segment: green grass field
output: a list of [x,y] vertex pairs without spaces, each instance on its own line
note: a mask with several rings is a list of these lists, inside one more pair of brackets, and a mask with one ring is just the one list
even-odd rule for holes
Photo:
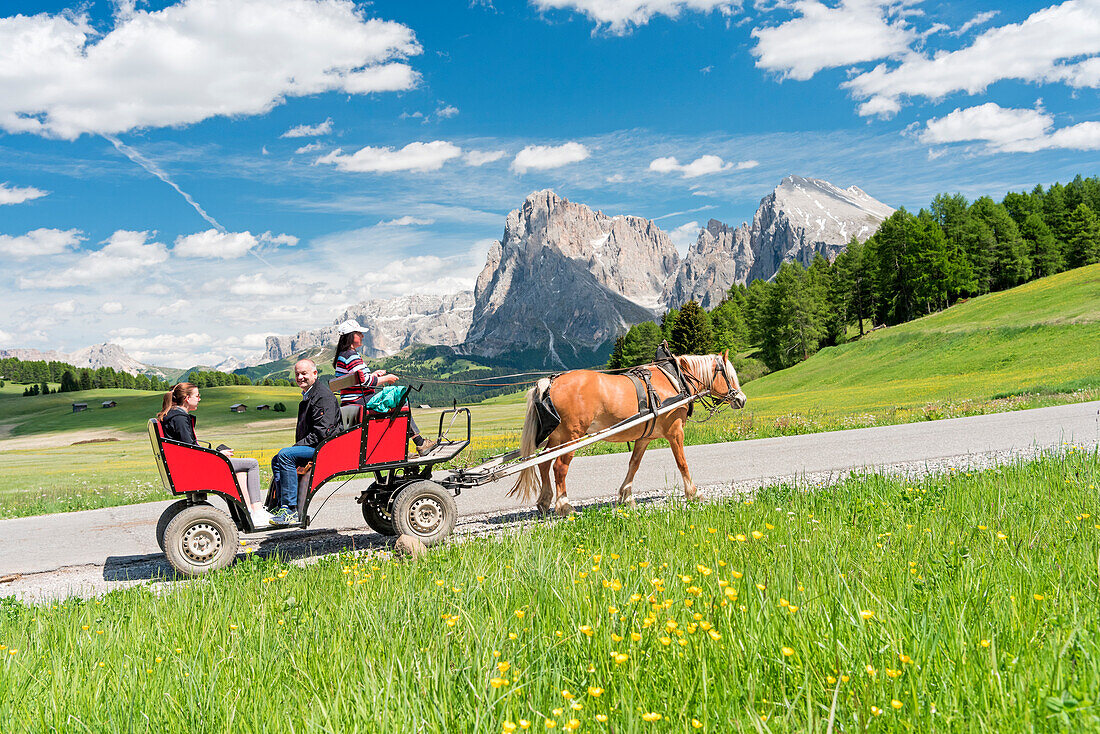
[[143,587],[37,607],[0,599],[0,713],[3,731],[523,732],[938,731],[1079,731],[1100,729],[1100,612],[1096,554],[1100,543],[1100,456],[1073,450],[976,474],[955,471],[915,483],[874,475],[816,488],[769,487],[751,500],[625,510],[593,508],[570,520],[545,523],[526,531],[447,544],[415,562],[354,555],[330,556],[305,569],[254,556],[208,578],[154,592]]
[[[685,437],[689,445],[955,417],[1100,399],[1100,264],[1032,282],[1012,290],[983,296],[922,319],[868,334],[864,339],[820,351],[804,363],[745,384],[749,403],[743,411],[722,413],[706,424],[688,424]],[[20,384],[0,390],[0,444],[0,518],[81,509],[164,498],[144,435],[146,419],[160,409],[160,394],[110,390],[23,398]],[[264,465],[273,453],[290,442],[298,394],[295,388],[225,387],[204,389],[198,424],[200,438],[233,446],[241,456],[255,456]],[[524,393],[516,393],[473,406],[475,442],[459,460],[467,464],[518,446]],[[291,412],[231,414],[227,406],[239,401],[251,405],[283,401]],[[110,432],[119,442],[69,445],[91,431]],[[438,411],[413,411],[424,430],[434,434]],[[608,453],[626,450],[624,444],[597,444],[585,453]],[[69,406],[72,401],[89,402],[92,410],[74,415]],[[96,407],[105,399],[117,399],[120,407],[106,410]],[[41,438],[40,444],[16,442]]]

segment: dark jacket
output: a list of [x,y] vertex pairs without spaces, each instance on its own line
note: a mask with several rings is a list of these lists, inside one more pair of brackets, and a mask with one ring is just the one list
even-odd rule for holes
[[316,447],[323,441],[336,434],[340,421],[340,413],[338,400],[324,379],[319,377],[306,393],[299,404],[296,429],[296,445]]
[[194,429],[196,418],[183,408],[172,407],[162,420],[162,424],[165,438],[191,444],[197,444]]

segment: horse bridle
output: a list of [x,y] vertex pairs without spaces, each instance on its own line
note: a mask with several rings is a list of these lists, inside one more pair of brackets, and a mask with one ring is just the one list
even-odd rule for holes
[[[685,380],[694,383],[693,388],[697,385],[699,390],[706,390],[708,394],[699,396],[699,400],[709,411],[708,417],[692,422],[703,422],[712,417],[725,406],[734,407],[735,390],[726,368],[726,360],[720,355],[714,355],[714,371],[708,384],[704,384],[702,379],[691,373],[683,373]],[[713,392],[714,383],[718,375],[722,375],[727,387],[727,394],[722,398],[718,398]]]

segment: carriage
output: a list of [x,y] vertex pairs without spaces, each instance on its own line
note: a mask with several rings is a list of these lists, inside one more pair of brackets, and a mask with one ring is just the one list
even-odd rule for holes
[[[342,407],[339,433],[321,443],[313,460],[298,471],[298,514],[301,521],[296,525],[254,527],[248,508],[243,472],[235,474],[226,455],[209,447],[183,443],[165,437],[160,423],[154,418],[148,424],[150,440],[163,485],[172,495],[182,497],[163,511],[156,528],[156,539],[171,565],[183,575],[199,575],[227,565],[236,557],[240,534],[308,527],[313,518],[309,512],[321,489],[330,482],[362,477],[374,479],[357,497],[366,525],[382,535],[411,535],[427,545],[436,544],[451,532],[458,512],[454,501],[462,486],[447,488],[432,480],[434,466],[452,460],[470,444],[470,409],[456,407],[440,413],[437,447],[423,457],[408,451],[409,404],[407,394],[391,412],[369,413],[361,406]],[[444,422],[449,415],[451,428],[456,418],[465,417],[465,437],[453,439],[445,436]],[[274,508],[274,481],[268,491],[266,506]],[[225,501],[225,510],[211,503],[213,496]]]
[[[227,457],[213,448],[183,443],[165,437],[160,422],[151,418],[148,427],[151,445],[164,487],[179,499],[164,510],[157,524],[156,539],[172,567],[182,575],[195,576],[229,565],[236,556],[240,534],[309,527],[311,506],[322,488],[330,482],[355,478],[374,479],[357,497],[366,525],[384,536],[409,535],[427,546],[439,543],[452,532],[457,518],[456,498],[462,491],[518,474],[522,477],[513,492],[523,486],[523,479],[561,456],[566,463],[573,452],[602,440],[636,440],[628,475],[620,492],[620,500],[629,501],[630,481],[653,430],[666,417],[714,394],[715,381],[723,375],[720,404],[744,399],[726,355],[715,355],[714,372],[709,378],[692,378],[689,372],[668,375],[671,394],[661,397],[645,375],[645,390],[638,386],[637,412],[596,430],[552,440],[539,452],[531,423],[550,380],[542,380],[529,394],[522,447],[490,458],[475,466],[450,468],[445,476],[433,477],[436,466],[452,461],[470,445],[472,422],[471,409],[457,405],[440,413],[435,447],[422,457],[408,451],[410,410],[407,390],[389,412],[369,412],[362,406],[342,407],[340,431],[320,444],[312,462],[299,468],[298,525],[254,526],[248,507],[243,473],[235,474]],[[559,493],[556,509],[572,511],[564,494],[564,472],[557,477]],[[678,442],[670,440],[679,465],[682,461],[682,431]],[[275,506],[275,482],[268,489],[266,507]],[[686,497],[695,495],[683,465]],[[539,510],[549,511],[549,499],[540,497]],[[213,496],[225,501],[226,511],[211,503]],[[457,422],[464,435],[450,436]],[[340,380],[332,380],[329,387],[341,389]]]

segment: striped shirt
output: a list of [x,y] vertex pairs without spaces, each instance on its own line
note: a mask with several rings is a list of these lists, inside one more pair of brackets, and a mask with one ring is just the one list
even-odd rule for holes
[[358,385],[340,390],[340,405],[344,406],[365,403],[365,399],[374,393],[379,379],[371,373],[367,371],[366,366],[359,354],[353,350],[349,350],[338,355],[335,368],[335,377],[338,378],[351,373],[356,374]]

